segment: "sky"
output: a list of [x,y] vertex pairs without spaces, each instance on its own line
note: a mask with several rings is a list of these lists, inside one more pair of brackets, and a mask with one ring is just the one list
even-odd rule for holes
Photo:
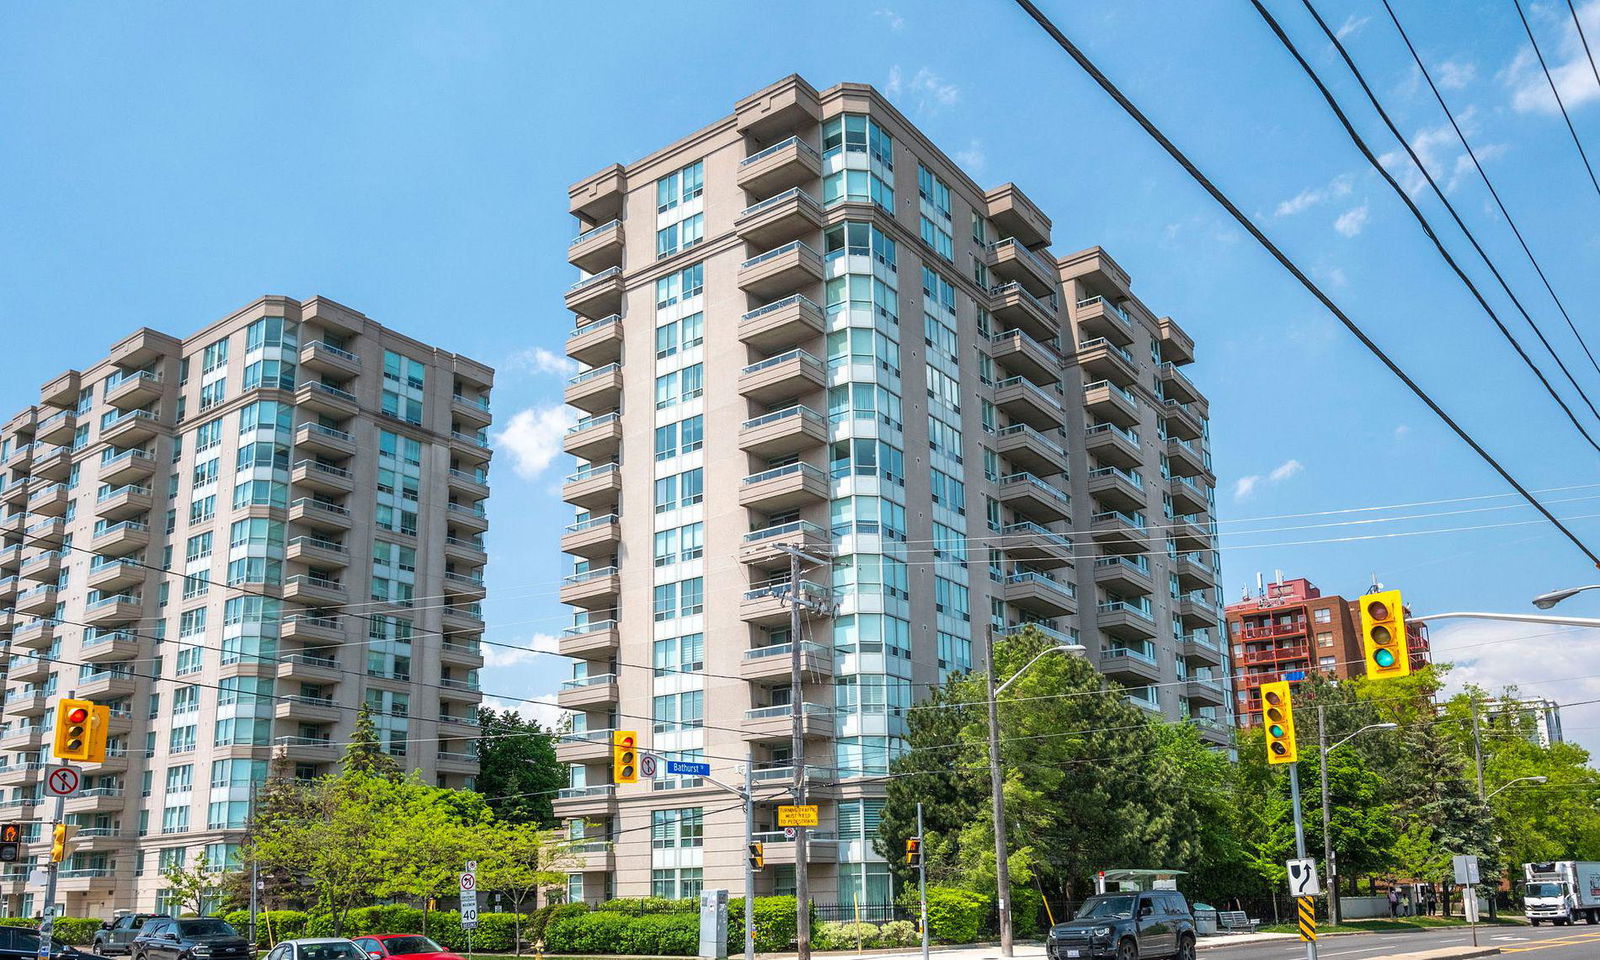
[[[544,717],[567,662],[548,653],[568,616],[556,601],[561,480],[566,314],[566,187],[612,162],[628,162],[729,113],[738,98],[793,72],[820,88],[842,81],[873,82],[982,185],[1016,182],[1053,218],[1056,253],[1102,245],[1132,274],[1136,294],[1194,335],[1198,361],[1187,371],[1210,398],[1226,599],[1279,570],[1350,596],[1376,580],[1402,588],[1413,611],[1529,611],[1533,594],[1599,579],[1590,565],[1399,384],[1009,2],[570,4],[411,2],[3,5],[0,21],[0,410],[35,402],[40,384],[142,325],[184,335],[265,294],[332,297],[391,327],[497,367],[487,638],[519,649],[494,648],[483,681],[494,702]],[[1248,3],[1040,1],[1061,28],[1440,403],[1591,544],[1600,544],[1600,460],[1507,346]],[[1396,2],[1397,11],[1582,334],[1600,349],[1600,203],[1509,2]],[[1600,401],[1600,380],[1493,206],[1377,0],[1320,0],[1319,8],[1586,392]],[[1453,621],[1434,630],[1436,657],[1457,664],[1452,678],[1570,702],[1600,698],[1600,636],[1593,630]],[[1421,209],[1442,225],[1445,217],[1300,4],[1269,3]],[[1524,4],[1583,144],[1600,161],[1600,91],[1563,1]],[[1456,230],[1440,235],[1531,353],[1532,337]],[[1600,748],[1600,708],[1582,704],[1563,715],[1571,738]],[[1561,612],[1600,616],[1600,591],[1564,603]],[[1600,41],[1600,0],[1578,5],[1591,41]],[[1592,432],[1600,425],[1566,384],[1561,386]]]

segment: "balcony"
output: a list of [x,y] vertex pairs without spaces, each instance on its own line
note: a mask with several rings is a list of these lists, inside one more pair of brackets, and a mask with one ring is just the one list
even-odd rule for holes
[[282,635],[284,639],[299,641],[303,643],[332,643],[341,641],[344,637],[341,617],[310,613],[296,613],[283,618]]
[[128,587],[142,584],[151,572],[141,563],[123,559],[99,560],[92,560],[87,580],[88,586],[103,593],[117,593]]
[[487,469],[480,468],[472,470],[450,468],[446,476],[447,489],[453,493],[470,500],[484,500],[491,494],[487,476]]
[[[14,681],[40,683],[46,681],[57,664],[56,660],[42,654],[29,655],[13,652],[7,678]],[[35,631],[33,636],[53,638],[53,633],[47,630],[43,635]],[[41,649],[48,646],[48,641],[41,645]],[[12,648],[17,648],[15,641]]]
[[1182,597],[1178,605],[1178,613],[1186,629],[1200,629],[1217,627],[1220,622],[1216,605],[1203,597],[1187,594]]
[[4,503],[19,513],[25,512],[28,494],[29,478],[24,475],[15,478],[8,483],[0,482],[0,503]]
[[446,559],[460,562],[474,566],[483,566],[487,561],[486,549],[481,536],[447,536],[445,540],[444,552]]
[[1072,542],[1068,536],[1051,530],[1035,522],[1021,521],[1004,526],[999,530],[1000,542],[1008,559],[1027,562],[1035,566],[1053,569],[1073,565],[1074,550]]
[[613,314],[621,314],[625,286],[620,266],[614,266],[588,277],[581,279],[569,287],[565,295],[565,303],[567,308],[582,317],[597,319]]
[[620,634],[616,619],[604,619],[566,628],[558,639],[558,652],[562,656],[584,659],[594,659],[615,655],[620,646]]
[[561,538],[560,545],[563,552],[591,560],[601,559],[615,555],[621,543],[620,518],[615,514],[606,514],[575,522],[566,527]]
[[354,525],[349,510],[341,505],[313,498],[300,498],[290,502],[288,520],[316,529],[339,531],[349,530]]
[[302,605],[317,606],[333,606],[345,603],[348,598],[348,593],[343,583],[336,579],[307,574],[286,577],[283,587],[283,599]]
[[1142,466],[1145,460],[1139,435],[1133,431],[1110,423],[1099,423],[1088,427],[1085,432],[1085,445],[1087,450],[1102,463],[1133,470]]
[[1193,406],[1173,400],[1163,400],[1158,410],[1164,418],[1165,431],[1168,436],[1180,438],[1189,441],[1199,441],[1204,435],[1205,428],[1202,420],[1196,413]]
[[[594,786],[561,788],[557,793],[554,804],[558,817],[578,819],[607,816],[615,813],[617,808],[616,787],[613,783]],[[558,761],[569,762],[563,758],[573,753],[572,749],[562,750],[568,743],[558,739],[557,746]],[[609,740],[604,754],[594,759],[598,761],[609,755]]]
[[0,611],[4,611],[0,616],[0,632],[10,633],[11,625],[11,619],[9,611],[21,587],[21,580],[16,574],[0,578]]
[[1055,297],[1038,298],[1019,283],[994,284],[989,290],[991,316],[1006,327],[1022,330],[1039,341],[1057,340],[1061,334]]
[[1054,385],[1061,380],[1062,365],[1056,342],[1041,343],[1021,330],[1011,330],[990,336],[990,354],[1010,372],[1022,375],[1037,383]]
[[1076,356],[1087,380],[1107,380],[1129,389],[1139,381],[1139,365],[1137,359],[1126,349],[1102,337],[1079,342]]
[[1174,517],[1171,525],[1169,535],[1176,543],[1179,550],[1186,552],[1209,550],[1212,546],[1212,540],[1208,525],[1197,514]]
[[1116,467],[1107,466],[1091,470],[1088,479],[1089,491],[1098,503],[1113,510],[1136,511],[1144,509],[1148,498],[1141,474],[1122,470]]
[[1176,476],[1189,477],[1209,474],[1208,458],[1200,449],[1188,441],[1169,436],[1166,446],[1166,451],[1171,472]]
[[1055,394],[1046,391],[1025,378],[1018,376],[997,382],[994,386],[994,404],[1013,421],[1023,423],[1038,430],[1048,430],[1061,427],[1065,421],[1065,414],[1061,401]]
[[41,748],[43,736],[43,725],[36,723],[11,723],[0,729],[0,748],[18,751],[35,751]]
[[601,839],[569,840],[563,847],[564,852],[575,859],[570,869],[575,872],[610,873],[616,869],[616,859],[613,841]]
[[613,219],[582,232],[570,241],[567,250],[567,261],[586,273],[596,274],[610,268],[619,268],[623,265],[625,235],[621,220]]
[[[743,726],[743,738],[751,741],[788,740],[792,734],[794,712],[791,704],[753,709],[746,711]],[[834,710],[830,707],[808,702],[801,705],[800,722],[802,736],[808,738],[831,738],[834,734]]]
[[79,680],[76,690],[79,697],[97,701],[133,696],[137,688],[136,678],[131,672],[121,669],[113,669],[100,672]]
[[13,688],[7,692],[4,702],[4,710],[7,717],[22,716],[33,717],[49,712],[49,698],[44,690],[36,688]]
[[1100,602],[1097,608],[1097,624],[1102,633],[1118,639],[1140,641],[1153,639],[1157,633],[1153,616],[1147,606],[1120,600]]
[[618,315],[611,315],[606,317],[580,324],[568,334],[565,348],[568,356],[579,363],[592,367],[620,361],[623,339],[623,325]]
[[768,404],[809,394],[821,389],[826,383],[826,368],[823,362],[805,350],[797,349],[750,364],[741,370],[738,380],[738,387],[740,394],[754,401]]
[[140,619],[143,611],[143,602],[141,596],[130,594],[114,594],[85,605],[83,616],[86,622],[98,628],[129,625]]
[[[16,613],[30,616],[41,617],[54,613],[58,600],[58,591],[55,584],[45,584],[18,592],[15,604]],[[19,631],[14,631],[14,643],[19,642],[15,636]]]
[[450,453],[459,460],[477,464],[487,464],[492,458],[492,450],[485,431],[479,430],[469,432],[453,429],[450,434]]
[[343,714],[334,698],[301,694],[290,694],[277,698],[274,707],[274,716],[279,720],[302,723],[321,724],[332,724],[342,720]]
[[1153,592],[1154,582],[1148,561],[1143,555],[1133,556],[1110,555],[1097,557],[1094,562],[1094,576],[1097,585],[1125,596],[1145,596]]
[[320,375],[331,374],[338,376],[357,376],[361,371],[361,358],[354,353],[320,340],[305,342],[299,349],[299,364],[303,369],[315,372]]
[[129,520],[96,528],[91,543],[94,552],[104,555],[121,556],[144,549],[150,543],[150,535],[148,525],[142,522]]
[[274,755],[285,758],[291,762],[318,764],[332,763],[338,759],[342,747],[326,735],[318,736],[291,735],[276,737],[273,741]]
[[1221,653],[1216,643],[1207,631],[1194,631],[1180,638],[1180,654],[1190,661],[1199,661],[1213,666],[1220,665],[1222,658]]
[[1080,339],[1103,338],[1123,347],[1129,346],[1134,341],[1134,323],[1125,308],[1102,296],[1095,296],[1077,302],[1074,313]]
[[823,309],[803,294],[795,294],[767,304],[743,315],[739,327],[739,339],[750,346],[766,352],[788,348],[822,335],[825,322]]
[[1200,675],[1191,675],[1185,678],[1184,693],[1191,703],[1203,703],[1217,706],[1221,706],[1227,703],[1222,683],[1219,678],[1205,674]]
[[1141,417],[1141,405],[1134,392],[1107,380],[1097,380],[1084,385],[1084,399],[1086,411],[1094,418],[1100,421],[1113,423],[1131,429],[1139,424]]
[[824,213],[819,203],[803,188],[796,186],[743,209],[735,220],[735,230],[739,237],[759,249],[771,248],[794,240],[803,240],[816,235],[823,225]]
[[446,640],[441,643],[440,650],[441,662],[470,669],[480,669],[484,664],[484,657],[481,643],[475,639],[465,642]]
[[741,563],[764,569],[774,569],[788,565],[790,554],[783,548],[795,548],[815,556],[831,547],[832,539],[829,531],[814,523],[803,520],[797,520],[749,532],[743,536],[738,556]]
[[998,484],[998,500],[1007,506],[1035,518],[1043,518],[1048,521],[1065,520],[1070,518],[1070,496],[1030,473],[1016,473],[999,478]]
[[1043,618],[1051,618],[1075,613],[1077,609],[1076,588],[1071,582],[1057,580],[1035,571],[1018,571],[1004,576],[1002,583],[1003,600],[1021,610]]
[[1066,472],[1068,465],[1067,453],[1059,443],[1027,425],[1020,423],[1001,428],[996,433],[995,449],[1014,466],[1026,471],[1047,476]]
[[1091,535],[1095,541],[1107,545],[1123,547],[1141,547],[1149,541],[1149,534],[1143,514],[1131,514],[1113,510],[1095,514],[1091,519]]
[[769,460],[802,452],[827,442],[828,428],[826,418],[805,405],[795,405],[745,421],[741,426],[739,437],[739,448],[747,453]]
[[446,518],[451,528],[478,533],[486,531],[488,524],[486,509],[480,505],[449,502],[446,506]]
[[1163,397],[1186,403],[1192,403],[1204,399],[1192,382],[1173,362],[1163,362],[1157,369]]
[[153,476],[155,468],[155,458],[141,449],[132,449],[123,451],[101,461],[98,476],[101,482],[119,486],[149,479]]
[[298,425],[295,434],[295,447],[298,452],[322,453],[337,457],[349,457],[354,455],[356,448],[354,437],[349,433],[314,422],[308,422]]
[[1163,361],[1181,365],[1194,362],[1194,341],[1178,323],[1169,317],[1163,317],[1158,321],[1159,333],[1159,345]]
[[61,516],[66,510],[71,498],[69,488],[63,483],[52,483],[47,485],[36,487],[31,486],[27,503],[28,512],[36,516]]
[[478,633],[484,629],[484,621],[480,603],[474,602],[455,602],[439,607],[444,630],[468,633]]
[[294,394],[295,402],[298,406],[335,419],[344,419],[357,415],[360,407],[358,398],[353,394],[340,388],[318,381],[306,381],[297,387]]
[[[788,642],[747,650],[743,655],[740,666],[740,676],[747,681],[769,683],[793,677],[794,646]],[[828,682],[833,673],[833,654],[831,650],[817,643],[803,641],[800,645],[800,672],[807,682]]]
[[990,244],[988,249],[991,272],[1006,281],[1019,283],[1037,298],[1053,294],[1060,283],[1056,269],[1014,237],[1009,237]]
[[1174,509],[1185,514],[1202,514],[1210,511],[1210,500],[1207,492],[1194,478],[1175,476],[1170,479],[1169,487]]
[[[787,624],[790,620],[790,604],[788,598],[789,578],[785,576],[756,584],[742,594],[739,611],[740,619],[747,623],[768,626]],[[800,580],[800,591],[806,600],[816,604],[830,604],[834,601],[830,587],[808,580]],[[806,610],[802,609],[802,616],[808,616]]]
[[66,812],[76,814],[88,814],[104,812],[119,812],[125,807],[124,788],[112,786],[104,786],[80,790],[66,799]]
[[81,372],[74,370],[67,370],[42,386],[39,403],[43,406],[72,407],[77,401],[82,381]]
[[[765,862],[770,865],[792,867],[796,860],[798,847],[794,837],[784,831],[752,833],[753,839],[762,843]],[[807,863],[834,863],[838,862],[840,845],[833,831],[808,829]]]
[[563,438],[563,452],[587,461],[601,461],[614,460],[620,448],[622,430],[619,415],[613,411],[601,415],[582,418],[567,430]]
[[35,429],[34,442],[58,445],[65,445],[73,439],[77,421],[77,416],[74,410],[63,410],[39,420]]
[[139,655],[140,643],[138,635],[126,630],[116,630],[107,632],[97,632],[92,635],[86,634],[81,646],[80,659],[90,663],[102,663],[132,660]]
[[997,229],[1030,245],[1036,246],[1049,244],[1051,237],[1051,221],[1015,184],[1007,183],[988,191],[985,195],[987,215]]
[[312,459],[306,459],[294,462],[290,474],[290,482],[298,488],[331,495],[343,495],[352,492],[354,487],[353,474],[348,469]]
[[[40,618],[25,622],[17,622],[12,630],[11,645],[14,649],[34,650],[46,650],[57,637],[57,628],[54,620]],[[22,668],[31,663],[47,668],[55,662],[47,658],[28,658],[27,663],[19,664],[14,663],[9,672],[10,679],[29,679],[22,675]],[[19,609],[15,614],[19,618],[25,615],[32,616]],[[53,599],[50,605],[50,612],[54,610]]]
[[451,411],[453,416],[476,429],[486,427],[494,420],[489,399],[486,395],[470,396],[454,392],[451,397]]
[[34,554],[24,559],[19,569],[19,575],[24,580],[40,583],[54,583],[58,581],[61,569],[62,557],[61,552],[53,550]]
[[598,172],[569,187],[569,209],[572,214],[591,223],[605,222],[621,216],[627,188],[625,172],[620,164],[611,164]]
[[95,510],[95,516],[110,522],[118,522],[148,513],[152,506],[152,490],[148,487],[133,485],[125,485],[104,491],[98,494]]
[[1137,686],[1153,682],[1160,682],[1161,670],[1153,655],[1153,651],[1138,647],[1111,646],[1101,651],[1101,672],[1128,685]]
[[35,444],[35,455],[31,469],[31,478],[34,482],[43,481],[65,481],[71,477],[72,459],[69,449],[63,446],[49,447]]
[[620,595],[621,581],[618,568],[614,565],[567,575],[563,580],[559,592],[560,602],[590,610],[607,610],[616,606]]
[[741,161],[736,174],[736,185],[749,193],[768,195],[817,180],[821,175],[821,157],[816,148],[806,141],[796,136],[783,140],[752,155]]
[[1173,569],[1179,578],[1180,590],[1208,589],[1216,586],[1216,574],[1208,564],[1194,554],[1183,554],[1174,562]]
[[120,410],[132,410],[146,406],[159,398],[163,391],[162,378],[157,374],[147,371],[134,371],[115,374],[107,378],[104,396],[106,403]]
[[615,362],[606,365],[581,372],[568,380],[564,397],[566,403],[592,415],[596,415],[616,410],[620,404],[623,381],[620,365]]
[[338,683],[344,676],[336,659],[312,654],[298,653],[281,657],[277,663],[276,676],[280,679],[315,685]]
[[[596,729],[598,730],[575,731],[557,736],[555,747],[558,761],[569,764],[592,763],[609,760],[612,747],[612,729]],[[606,785],[609,790],[615,790],[611,785]]]
[[771,513],[797,508],[809,503],[816,503],[828,500],[830,493],[830,484],[823,470],[806,463],[795,463],[760,472],[746,477],[742,482],[739,493],[739,505]]
[[118,447],[136,446],[149,441],[164,430],[165,426],[155,414],[145,410],[128,410],[109,422],[102,425],[99,439],[113,446]]
[[744,261],[738,269],[737,280],[738,287],[751,295],[767,300],[773,300],[798,292],[804,292],[800,288],[815,286],[821,282],[824,276],[823,260],[815,250],[803,241],[796,240]]
[[561,685],[557,693],[557,704],[561,707],[569,709],[591,709],[619,702],[618,678],[616,674],[603,674],[565,681]]
[[816,90],[800,77],[791,75],[737,101],[735,108],[736,130],[758,140],[777,137],[798,128],[814,126],[821,121],[821,110]]
[[562,500],[590,511],[611,507],[617,503],[622,489],[622,479],[618,464],[614,463],[590,464],[566,477],[562,489]]

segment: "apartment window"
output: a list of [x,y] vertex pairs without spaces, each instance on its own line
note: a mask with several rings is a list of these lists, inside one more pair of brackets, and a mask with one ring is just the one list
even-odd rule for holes
[[893,170],[893,137],[868,116],[860,114],[842,114],[824,122],[822,129],[823,160],[839,153],[865,153],[887,170]]
[[703,691],[699,690],[653,697],[653,730],[657,733],[664,733],[681,729],[699,727],[703,725]]
[[655,433],[655,459],[659,461],[699,450],[703,447],[703,416],[697,415],[687,419],[657,427]]
[[1330,623],[1332,618],[1332,612],[1330,608],[1321,608],[1313,611],[1313,619],[1315,623],[1323,624]]
[[193,724],[173,727],[169,732],[169,753],[178,754],[193,752],[197,743],[197,725]]
[[703,161],[696,161],[657,181],[658,214],[666,212],[681,204],[699,197],[703,194],[704,174]]
[[[193,787],[193,764],[183,764],[168,768],[166,779],[166,793],[189,793]],[[180,848],[179,854],[183,853]]]
[[260,429],[289,431],[293,429],[294,411],[293,406],[275,401],[260,401],[241,406],[239,414],[239,431],[241,435]]
[[703,578],[695,577],[676,582],[656,585],[653,591],[653,602],[654,620],[661,621],[683,616],[697,615],[703,612],[704,590]]
[[180,620],[179,637],[183,638],[203,634],[205,630],[207,610],[204,606],[184,611],[180,614]]
[[830,388],[828,396],[830,422],[837,423],[847,420],[877,420],[887,426],[897,429],[903,428],[902,403],[900,395],[880,384],[855,381]]
[[210,582],[210,573],[207,569],[185,575],[183,579],[182,599],[188,600],[205,595],[208,591]]
[[703,498],[703,468],[696,468],[685,472],[660,478],[655,481],[655,510],[659,513],[700,503]]
[[414,535],[417,529],[421,467],[421,441],[386,431],[380,431],[375,518],[377,525],[382,529]]
[[1330,631],[1325,631],[1316,633],[1317,643],[1319,647],[1332,647],[1334,644],[1334,634]]
[[674,371],[657,377],[655,389],[656,409],[661,409],[678,403],[697,398],[703,395],[703,364],[694,364],[678,371]]
[[225,338],[203,348],[203,355],[202,374],[209,373],[221,367],[226,363],[228,355],[228,340]]
[[656,283],[656,308],[661,309],[699,295],[703,292],[704,269],[702,262],[687,267],[680,271],[658,279]]
[[702,847],[704,842],[703,808],[694,807],[652,811],[651,830],[651,845],[653,849],[696,848]]
[[941,631],[937,635],[938,657],[938,664],[941,680],[951,674],[971,671],[971,640]]
[[969,594],[966,586],[936,575],[935,580],[935,592],[936,610],[943,615],[970,622]]
[[831,445],[830,462],[831,477],[836,480],[851,476],[866,477],[877,477],[900,485],[904,485],[904,455],[900,449],[884,441],[867,438],[855,438],[836,442]]
[[848,554],[835,559],[832,565],[834,590],[842,597],[861,595],[894,597],[903,600],[909,600],[907,569],[905,562],[899,559],[878,554]]
[[192,500],[189,513],[189,522],[192,524],[196,523],[207,522],[214,518],[216,496],[212,494]]
[[699,346],[703,343],[703,313],[698,312],[660,326],[656,330],[656,359],[664,359],[684,350]]
[[423,419],[423,392],[425,384],[425,367],[421,362],[392,351],[384,351],[383,385],[380,410],[386,415],[415,424],[421,424]]
[[213,457],[195,465],[192,470],[191,485],[197,487],[217,482],[219,474],[219,458]]
[[233,508],[238,509],[254,505],[273,507],[281,509],[287,507],[288,493],[288,486],[284,483],[261,479],[242,480],[235,485],[233,493]]
[[965,565],[968,559],[967,544],[965,532],[935,521],[933,525],[933,540],[936,559],[943,560]]
[[960,515],[965,515],[965,497],[964,484],[959,480],[938,470],[930,470],[930,498],[933,503],[942,505]]
[[703,555],[704,523],[697,522],[680,527],[656,532],[654,536],[654,566],[664,566],[680,562],[698,559]]
[[953,261],[953,240],[951,232],[951,208],[949,187],[927,168],[919,164],[918,177],[921,239],[939,255],[948,261]]
[[212,552],[213,535],[210,531],[188,537],[185,550],[185,562],[193,562],[210,556]]
[[654,675],[658,677],[684,673],[696,673],[704,670],[704,636],[700,632],[683,636],[655,641],[653,645],[653,659]]
[[871,367],[896,377],[900,376],[900,350],[897,342],[883,333],[872,329],[855,327],[830,333],[826,341],[827,359],[830,371],[848,365]]
[[197,427],[193,432],[195,449],[196,453],[202,452],[220,444],[221,440],[222,420],[219,418]]
[[906,540],[906,514],[904,506],[882,497],[863,495],[836,498],[830,502],[830,526],[835,537],[858,536],[880,536],[888,540],[901,541]]
[[177,676],[186,676],[200,671],[203,667],[203,648],[195,646],[180,647],[177,653],[175,671]]
[[[283,522],[259,518],[248,518],[232,522],[230,529],[230,548],[237,548],[249,546],[281,547],[285,544],[285,531]],[[207,538],[208,548],[210,533],[201,535]]]
[[[671,869],[651,869],[651,896],[669,899],[694,899],[699,897],[703,888],[702,868],[675,868]],[[579,882],[581,890],[581,873]]]
[[199,409],[203,411],[223,401],[226,395],[226,378],[221,378],[202,384],[199,396]]
[[1335,671],[1337,664],[1337,657],[1323,657],[1319,658],[1319,670],[1330,673]]
[[227,569],[227,581],[230,586],[245,584],[263,584],[278,585],[282,583],[282,561],[267,557],[243,557],[229,562]]
[[892,180],[872,171],[847,169],[824,176],[822,188],[822,200],[825,207],[844,202],[871,202],[892,214],[894,210],[894,193]]
[[252,362],[244,368],[243,386],[246,390],[260,388],[294,391],[296,382],[296,365],[292,362],[275,359],[265,359]]
[[662,227],[657,231],[656,246],[656,254],[658,259],[672,255],[701,243],[704,239],[704,214],[697,213],[679,222]]
[[298,345],[298,323],[282,317],[265,317],[251,323],[247,329],[247,353],[266,347],[278,347],[294,350]]

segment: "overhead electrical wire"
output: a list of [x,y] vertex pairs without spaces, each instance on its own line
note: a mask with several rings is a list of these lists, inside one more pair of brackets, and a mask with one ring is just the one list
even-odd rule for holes
[[1597,66],[1578,13],[1572,0],[1567,0],[1567,5],[1572,18],[1577,35],[1581,42],[1592,71],[1595,77],[1597,85],[1600,85],[1600,66]]
[[1549,70],[1530,24],[1520,4],[1520,0],[1512,0],[1514,6],[1554,98],[1565,121],[1573,142],[1578,151],[1597,194],[1600,194],[1600,179],[1597,179],[1595,171],[1586,154],[1557,87]]
[[1487,464],[1531,505],[1596,567],[1600,567],[1600,556],[1575,534],[1470,434],[1291,259],[1138,108],[1031,0],[1016,0],[1017,4],[1153,139],[1220,205],[1355,337],[1376,358]]

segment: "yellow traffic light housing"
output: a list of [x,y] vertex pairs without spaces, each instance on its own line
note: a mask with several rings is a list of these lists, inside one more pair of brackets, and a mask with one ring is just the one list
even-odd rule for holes
[[748,845],[748,856],[750,864],[753,869],[758,871],[764,869],[764,844],[760,842],[750,842]]
[[906,842],[905,865],[916,866],[920,865],[922,850],[922,842],[921,838],[908,838]]
[[1398,589],[1363,595],[1359,600],[1363,652],[1365,659],[1367,676],[1371,678],[1395,678],[1408,676],[1412,672],[1402,597]]
[[108,706],[99,705],[89,700],[65,698],[58,702],[54,735],[54,754],[59,760],[101,763],[106,758],[110,712]]
[[1281,764],[1298,762],[1298,755],[1293,716],[1292,697],[1289,684],[1286,680],[1262,684],[1263,722],[1266,738],[1268,764]]
[[613,782],[617,784],[636,783],[639,779],[638,768],[637,731],[615,730],[613,734]]
[[77,825],[58,823],[53,828],[51,856],[51,862],[58,863],[62,862],[71,854],[73,845],[71,843],[73,837],[79,829]]

